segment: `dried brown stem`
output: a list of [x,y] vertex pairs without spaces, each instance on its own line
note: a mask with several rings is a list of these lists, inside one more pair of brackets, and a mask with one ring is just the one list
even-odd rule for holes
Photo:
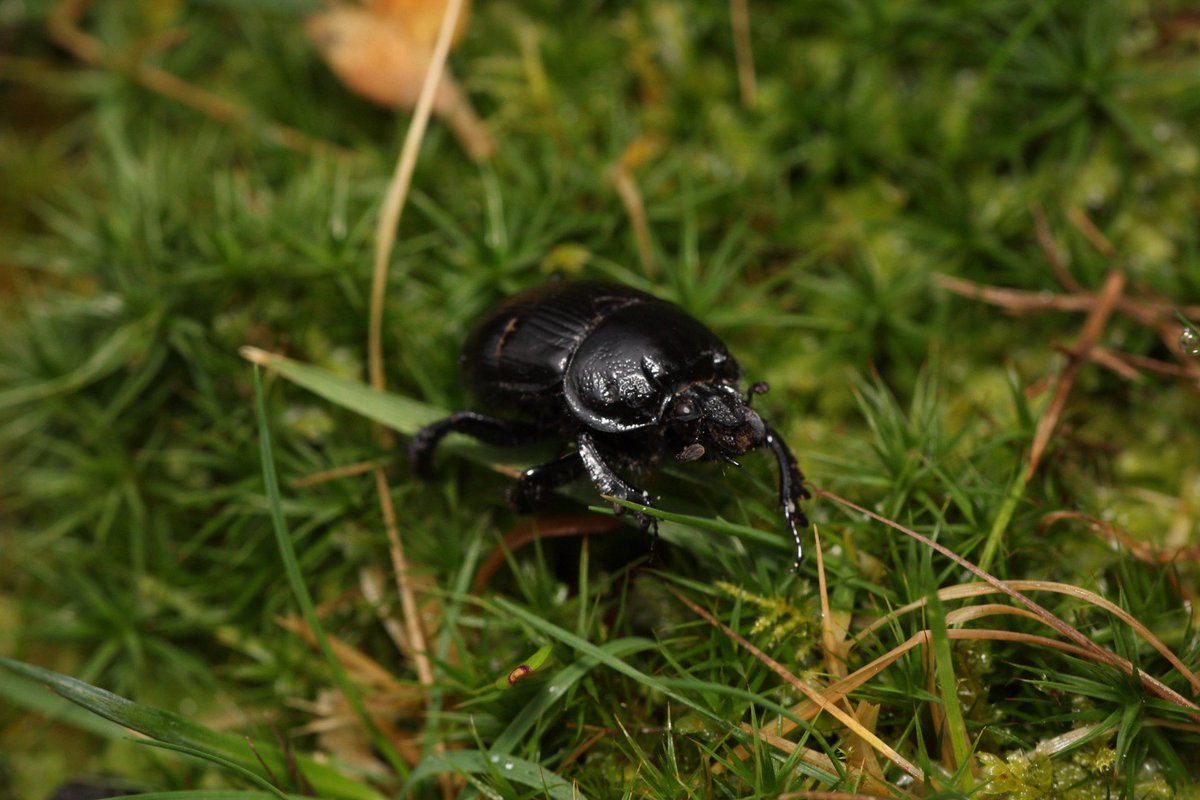
[[1118,253],[1113,245],[1078,206],[1070,206],[1065,210],[1068,219],[1100,254],[1111,260],[1116,260]]
[[730,0],[729,6],[737,72],[741,102],[743,107],[749,109],[755,106],[757,93],[751,36],[748,0]]
[[293,480],[290,485],[294,488],[303,488],[320,484],[339,479],[361,475],[369,472],[380,465],[380,459],[375,459],[341,466],[315,473]]
[[1124,288],[1125,280],[1124,272],[1113,270],[1108,275],[1095,304],[1084,323],[1079,338],[1058,378],[1051,403],[1038,421],[1031,447],[1026,481],[1030,479],[1036,472],[1068,398],[1076,376],[1091,349],[1097,342]]
[[1070,294],[1062,295],[977,284],[969,280],[947,275],[935,275],[934,282],[938,285],[955,293],[968,298],[983,301],[1015,314],[1051,311],[1078,312],[1090,310],[1094,304],[1094,297],[1088,293]]
[[847,643],[839,639],[833,628],[833,622],[827,587],[820,536],[819,527],[814,523],[813,530],[817,564],[818,585],[822,614],[821,626],[822,642],[827,667],[830,673],[837,677],[845,677],[847,670],[846,663]]
[[[1010,581],[1003,582],[1014,591],[1043,591],[1071,596],[1097,607],[1125,623],[1170,663],[1192,686],[1195,692],[1200,693],[1200,677],[1192,671],[1147,627],[1119,606],[1089,590],[1068,584],[1050,581]],[[947,587],[938,591],[938,597],[944,601],[960,600],[996,593],[998,589],[986,583],[970,583]],[[894,610],[867,626],[850,641],[853,646],[893,619],[925,606],[927,601],[924,597]],[[954,610],[947,615],[948,624],[959,624],[973,619],[981,613],[976,610],[984,607],[972,606]],[[1084,515],[1076,515],[1072,512],[1061,512],[1043,517],[1043,529],[1063,515],[1091,520]],[[1033,619],[1044,622],[1042,618],[1030,611],[1006,606],[995,606],[995,608],[1032,615]],[[988,609],[984,615],[992,613],[995,609]]]
[[[981,300],[1015,314],[1030,313],[1039,313],[1047,311],[1080,312],[1091,311],[1096,302],[1096,296],[1089,292],[1062,294],[1022,290],[978,284],[968,280],[948,275],[935,275],[934,282],[939,286],[967,298]],[[1117,310],[1137,322],[1155,327],[1160,323],[1171,322],[1176,308],[1187,317],[1200,317],[1200,305],[1177,306],[1161,299],[1122,297],[1117,305]]]
[[[1059,511],[1044,515],[1038,527],[1043,530],[1056,522],[1066,520],[1083,522],[1089,530],[1107,541],[1118,542],[1128,549],[1133,556],[1147,563],[1161,565],[1181,561],[1191,561],[1200,559],[1200,546],[1169,548],[1157,550],[1147,543],[1136,539],[1128,533],[1118,527],[1081,512],[1067,511]],[[1198,692],[1200,692],[1200,683],[1194,683]]]
[[[431,115],[439,81],[443,74],[456,27],[464,5],[463,0],[447,0],[431,58],[393,176],[386,193],[375,234],[375,253],[369,313],[368,346],[368,362],[371,386],[381,391],[386,387],[382,342],[383,313],[387,282],[387,271],[400,219],[405,205],[421,144]],[[425,635],[420,620],[420,613],[398,529],[389,487],[383,470],[375,469],[376,487],[387,532],[396,584],[401,598],[402,613],[416,671],[421,685],[432,686],[434,679]],[[454,789],[452,775],[439,778],[443,796],[452,796]],[[377,436],[384,445],[390,443],[391,437],[382,426],[376,426]],[[434,743],[434,753],[445,752],[445,742]]]
[[1068,291],[1074,293],[1083,293],[1084,289],[1069,272],[1060,254],[1044,212],[1039,206],[1033,209],[1033,214],[1036,238],[1060,284]]
[[370,301],[368,340],[368,365],[371,386],[379,390],[385,389],[386,383],[382,345],[383,310],[387,283],[387,269],[395,241],[397,228],[403,212],[420,148],[432,111],[438,85],[444,71],[455,28],[463,6],[463,0],[448,0],[436,43],[412,118],[391,180],[386,193],[376,229],[373,274]]
[[809,484],[815,496],[827,498],[845,507],[867,516],[910,537],[943,555],[1033,612],[1047,625],[1071,641],[1085,654],[1094,660],[1112,667],[1137,678],[1151,694],[1175,704],[1188,711],[1191,716],[1200,722],[1200,707],[1146,672],[1134,669],[1129,661],[1102,647],[1026,596],[941,544],[915,531],[833,493]]
[[376,469],[375,474],[377,492],[379,496],[382,516],[387,534],[395,581],[404,611],[405,632],[410,649],[408,656],[412,659],[420,684],[431,687],[434,678],[425,635],[420,619],[419,607],[409,575],[409,570],[402,541],[399,535],[394,506],[382,468]]
[[1126,380],[1137,381],[1142,378],[1141,373],[1120,356],[1124,355],[1097,345],[1087,353],[1087,358],[1098,365],[1110,370]]
[[699,616],[715,627],[719,627],[723,632],[789,684],[801,692],[824,711],[834,717],[850,731],[867,742],[877,751],[917,781],[924,781],[924,773],[849,714],[823,696],[776,661],[728,626],[718,620],[710,613],[680,593],[670,590],[677,598]]
[[607,178],[616,190],[628,217],[633,231],[637,250],[646,277],[655,278],[658,271],[645,207],[641,192],[632,174],[629,155],[639,144],[635,142],[626,152],[624,156],[611,166],[607,172]]

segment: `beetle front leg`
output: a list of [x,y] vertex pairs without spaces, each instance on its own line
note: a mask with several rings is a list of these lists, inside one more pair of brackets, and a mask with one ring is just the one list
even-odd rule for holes
[[[593,437],[585,432],[578,435],[578,446],[583,465],[599,492],[603,495],[647,506],[651,505],[651,498],[647,493],[628,484],[619,476],[604,459]],[[657,540],[657,519],[640,511],[634,512],[643,531],[651,531]],[[622,506],[614,506],[617,514],[625,513],[630,510]]]
[[552,490],[573,480],[583,474],[585,470],[583,462],[579,452],[572,452],[554,461],[526,469],[508,491],[507,500],[515,512],[523,514],[529,513],[544,504],[546,497]]
[[808,521],[799,504],[801,500],[810,498],[810,494],[804,486],[804,477],[791,450],[777,432],[767,424],[765,428],[764,444],[772,450],[778,463],[780,475],[779,482],[780,503],[783,509],[785,518],[795,541],[796,555],[793,569],[798,569],[801,563],[803,554],[799,529],[808,525]]
[[503,447],[530,444],[545,440],[552,434],[544,429],[529,423],[492,417],[469,411],[459,411],[416,432],[409,443],[408,452],[410,463],[414,472],[421,477],[429,477],[432,473],[432,460],[434,451],[443,437],[452,431],[464,434],[490,445]]

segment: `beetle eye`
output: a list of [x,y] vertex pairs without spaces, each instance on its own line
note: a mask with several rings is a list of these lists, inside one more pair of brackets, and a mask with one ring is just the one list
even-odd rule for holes
[[673,418],[677,420],[688,421],[698,418],[699,413],[694,402],[689,399],[681,399],[675,402],[673,409]]

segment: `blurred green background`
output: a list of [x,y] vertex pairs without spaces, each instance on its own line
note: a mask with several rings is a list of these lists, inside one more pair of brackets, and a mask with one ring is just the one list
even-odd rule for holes
[[[621,279],[677,301],[724,337],[752,380],[772,384],[760,407],[793,445],[810,480],[928,534],[975,562],[990,545],[998,576],[1078,584],[1123,605],[1196,669],[1196,548],[1200,543],[1200,405],[1194,368],[1151,323],[1119,309],[1099,340],[1106,349],[1175,366],[1186,378],[1136,362],[1123,374],[1085,362],[1038,474],[1021,486],[1034,428],[1085,315],[1051,308],[1021,315],[947,291],[939,275],[1049,295],[1094,292],[1113,268],[1128,272],[1127,296],[1160,316],[1200,303],[1200,15],[1191,3],[1126,0],[749,2],[756,96],[747,104],[739,85],[729,6],[668,2],[478,2],[451,65],[500,147],[488,163],[474,164],[442,124],[430,124],[392,258],[384,338],[390,390],[449,410],[468,403],[455,372],[459,345],[474,318],[503,295],[556,274]],[[52,2],[0,0],[0,651],[216,728],[345,759],[350,751],[304,729],[330,679],[322,658],[275,620],[296,610],[274,540],[263,483],[246,343],[363,380],[374,224],[408,120],[348,94],[303,35],[304,4],[268,0],[94,4],[80,22],[106,56],[88,64],[47,33]],[[390,563],[370,474],[296,487],[302,477],[375,458],[387,466],[409,558],[441,620],[427,620],[439,644],[435,715],[403,709],[392,720],[428,753],[432,740],[485,750],[519,701],[477,693],[552,638],[465,590],[471,566],[520,520],[502,505],[507,478],[447,456],[434,483],[415,483],[398,449],[381,450],[363,418],[267,376],[267,412],[298,562],[329,630],[372,656],[419,695],[412,666],[398,654],[359,587]],[[814,560],[792,577],[785,553],[753,542],[667,543],[655,570],[630,570],[628,553],[647,549],[633,531],[520,549],[486,590],[593,642],[655,636],[659,646],[630,657],[644,673],[733,686],[787,706],[793,690],[665,593],[674,584],[749,636],[756,598],[773,598],[805,620],[776,658],[798,672],[818,670]],[[1100,726],[1086,745],[981,790],[985,796],[1164,796],[1196,790],[1197,723],[1151,701],[1121,674],[1025,644],[954,644],[958,690],[974,748],[1003,760],[1088,721]],[[758,796],[855,784],[806,777],[769,750],[721,772],[737,742],[640,682],[600,667],[513,749],[597,796]],[[38,800],[69,777],[116,773],[145,789],[246,788],[242,779],[202,762],[97,734],[0,672],[0,795]],[[823,500],[809,509],[823,531],[834,606],[860,623],[967,576],[894,534]],[[772,466],[764,456],[737,474],[703,464],[650,483],[666,506],[777,532]],[[854,696],[881,706],[878,734],[929,771],[947,765],[929,721],[941,699],[915,654]],[[1116,619],[1066,597],[1044,602],[1093,638],[1187,693],[1179,676]],[[133,79],[146,63],[246,110],[236,122],[217,120]],[[1086,513],[1177,559],[1155,564],[1076,523],[1044,523],[1057,510]],[[647,263],[612,176],[621,163],[645,202],[651,262]],[[693,691],[731,725],[765,719],[760,704]],[[862,655],[877,656],[930,623],[906,618]],[[836,751],[841,731],[824,719],[807,746]],[[486,773],[477,779],[501,797],[539,794]],[[289,126],[320,145],[281,147],[274,126]],[[361,781],[398,792],[403,776],[372,774]],[[1047,633],[1014,618],[996,626]],[[556,640],[559,667],[575,656]]]

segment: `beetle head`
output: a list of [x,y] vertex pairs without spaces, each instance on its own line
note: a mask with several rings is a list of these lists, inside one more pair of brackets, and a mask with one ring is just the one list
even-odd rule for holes
[[737,465],[732,456],[743,454],[762,445],[765,438],[765,427],[762,420],[733,385],[721,383],[717,384],[693,384],[675,395],[668,409],[667,423],[688,430],[690,442],[676,455],[679,460],[690,461],[706,456],[720,458]]

